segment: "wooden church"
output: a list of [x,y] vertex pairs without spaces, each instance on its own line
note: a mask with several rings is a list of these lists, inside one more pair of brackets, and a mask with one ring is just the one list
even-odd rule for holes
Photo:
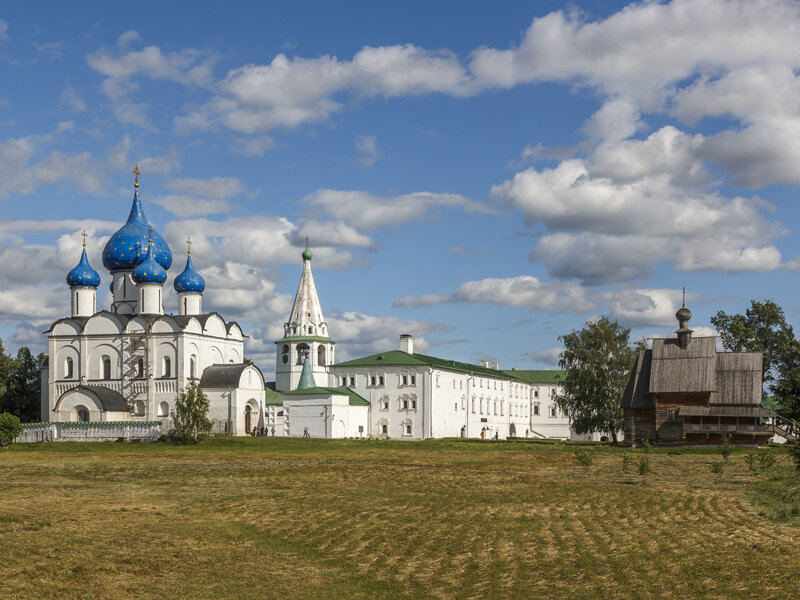
[[716,352],[716,337],[694,337],[688,325],[692,312],[684,306],[675,313],[679,323],[676,338],[654,338],[651,348],[638,353],[622,402],[624,417],[624,438],[627,443],[636,443],[645,440],[658,445],[715,445],[720,443],[723,434],[730,435],[733,444],[754,445],[766,443],[775,433],[771,422],[762,422],[762,418],[771,418],[773,414],[761,408],[762,390],[762,352]]

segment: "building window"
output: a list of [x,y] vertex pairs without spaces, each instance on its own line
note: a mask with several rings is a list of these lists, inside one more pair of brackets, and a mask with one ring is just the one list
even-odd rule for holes
[[297,364],[302,365],[305,359],[310,353],[310,347],[306,344],[301,344],[297,346]]
[[388,432],[388,424],[384,424],[381,424],[381,433],[383,434],[387,434]]
[[463,391],[463,381],[459,381],[459,389],[462,389]]
[[476,409],[475,403],[475,399],[473,396],[472,401],[472,406],[471,411],[474,415],[475,411],[475,407]]
[[74,374],[74,365],[72,357],[67,357],[65,361],[65,379],[69,379],[73,378]]
[[318,365],[322,366],[326,366],[326,349],[324,345],[319,345],[317,352],[317,361]]
[[555,404],[554,404],[550,406],[550,417],[557,417],[557,408]]
[[135,375],[138,378],[142,378],[144,375],[144,362],[143,358],[138,358],[136,362]]
[[171,361],[170,357],[163,357],[162,372],[162,377],[171,377]]
[[539,392],[538,388],[534,390],[533,395],[534,398],[538,398],[539,396]]
[[107,380],[111,380],[111,359],[107,356],[102,356],[102,367],[103,379]]
[[75,409],[76,413],[76,420],[79,422],[89,422],[89,413],[88,409],[82,406],[79,406]]
[[383,375],[379,375],[378,380],[379,380],[379,384],[380,386],[384,386],[385,384],[385,379]]
[[412,435],[412,425],[410,424],[406,424],[405,427],[405,434],[408,435]]
[[403,398],[401,401],[402,407],[404,409],[408,409],[409,407],[409,402],[407,398]]
[[412,397],[411,402],[411,407],[412,409],[416,409],[417,407],[417,399],[414,397]]
[[370,385],[375,386],[376,386],[377,382],[377,378],[375,375],[371,375],[373,376],[370,376]]
[[667,421],[674,422],[678,420],[678,409],[669,409],[671,410],[667,410]]
[[190,379],[196,379],[197,368],[196,361],[196,357],[195,355],[191,355],[190,360],[190,373],[189,375]]
[[388,398],[382,398],[380,402],[380,406],[382,410],[389,410],[390,404],[390,402]]
[[416,385],[416,376],[412,374],[410,377],[410,384],[413,385],[411,386]]
[[350,382],[350,386],[353,387],[356,385],[355,376],[350,376],[349,380]]
[[404,386],[408,385],[408,377],[407,375],[403,375],[402,378],[402,385]]
[[169,406],[167,402],[166,401],[162,401],[159,406],[158,416],[161,417],[167,417],[169,414]]
[[458,403],[456,403],[458,402],[454,403],[454,411],[455,413],[458,409]]
[[533,414],[534,416],[538,416],[540,413],[540,408],[538,403],[533,405]]
[[502,399],[500,401],[500,415],[503,416],[504,416],[504,403]]

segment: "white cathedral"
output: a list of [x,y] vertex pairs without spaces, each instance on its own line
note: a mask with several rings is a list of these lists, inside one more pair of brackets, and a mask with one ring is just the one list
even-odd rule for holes
[[173,254],[163,238],[147,222],[139,196],[138,168],[135,176],[133,204],[126,224],[110,237],[102,253],[103,266],[111,273],[112,310],[96,310],[96,293],[102,279],[88,262],[85,245],[78,265],[66,275],[72,298],[71,316],[57,320],[48,330],[49,358],[42,371],[42,421],[53,423],[159,422],[162,430],[169,431],[176,398],[189,382],[196,381],[211,401],[209,415],[215,434],[246,435],[258,429],[274,436],[351,437],[387,437],[407,439],[450,437],[498,438],[519,437],[568,439],[573,436],[568,422],[555,405],[561,371],[500,370],[497,363],[476,365],[415,353],[412,335],[400,335],[400,348],[345,362],[335,363],[335,346],[322,312],[311,269],[312,252],[307,248],[302,253],[303,266],[299,286],[282,338],[276,341],[276,381],[266,383],[260,370],[244,358],[242,329],[215,312],[203,313],[202,298],[206,283],[193,266],[190,245],[185,268],[172,282],[178,297],[178,314],[165,314],[162,293]]

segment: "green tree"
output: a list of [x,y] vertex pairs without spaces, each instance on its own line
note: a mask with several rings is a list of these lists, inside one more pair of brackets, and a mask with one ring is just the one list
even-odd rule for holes
[[181,440],[197,442],[199,437],[210,432],[212,425],[211,421],[207,418],[210,403],[207,397],[195,381],[191,381],[187,387],[177,398],[175,408],[171,414],[173,422],[175,436]]
[[564,346],[559,365],[567,371],[562,384],[563,393],[555,399],[559,407],[569,417],[575,431],[580,434],[596,432],[609,433],[615,445],[617,441],[617,433],[623,426],[622,398],[637,350],[631,347],[629,339],[630,331],[604,316],[598,320],[590,322],[581,330],[575,330],[559,338]]
[[45,358],[43,354],[34,357],[26,346],[18,350],[16,359],[12,359],[12,370],[7,380],[5,393],[0,401],[0,409],[16,415],[24,422],[38,421],[41,417],[41,367]]
[[5,349],[2,341],[0,338],[0,410],[2,410],[5,395],[7,391],[10,377],[14,370],[14,362],[13,358],[5,354]]
[[11,444],[16,437],[21,433],[23,428],[19,418],[15,415],[5,412],[0,414],[0,445],[6,445]]
[[742,314],[730,315],[720,310],[709,320],[719,333],[724,348],[733,352],[750,351],[763,353],[762,372],[764,384],[777,400],[780,414],[793,418],[800,418],[800,344],[795,338],[792,327],[787,323],[782,308],[771,300],[757,301],[752,299],[751,306]]

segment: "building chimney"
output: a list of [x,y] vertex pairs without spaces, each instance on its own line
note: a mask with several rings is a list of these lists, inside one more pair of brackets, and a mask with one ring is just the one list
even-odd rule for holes
[[493,363],[492,361],[491,368],[494,370],[499,370],[499,363],[496,361],[494,361]]
[[401,334],[400,339],[400,351],[404,352],[408,354],[414,354],[414,339],[412,335],[408,334]]

